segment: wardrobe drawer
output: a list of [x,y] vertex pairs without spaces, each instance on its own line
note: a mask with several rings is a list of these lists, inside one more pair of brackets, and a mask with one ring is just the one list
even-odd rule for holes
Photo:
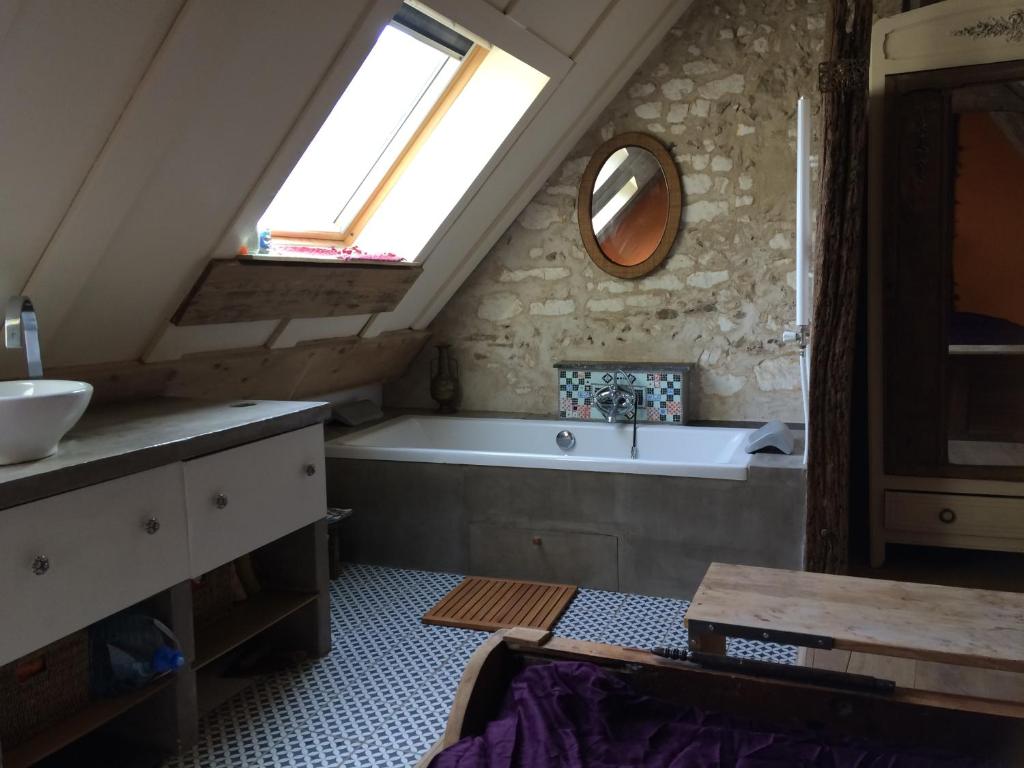
[[0,666],[188,578],[188,555],[181,464],[174,464],[0,511]]
[[916,532],[949,536],[968,536],[1014,538],[1024,538],[1024,498],[966,495],[899,492],[887,491],[885,501],[885,525],[888,530]]
[[189,461],[184,464],[191,575],[195,577],[325,516],[326,512],[323,427],[316,425]]

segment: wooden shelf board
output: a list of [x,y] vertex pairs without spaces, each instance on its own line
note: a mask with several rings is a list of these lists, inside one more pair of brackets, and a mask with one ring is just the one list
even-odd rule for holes
[[47,728],[37,735],[3,753],[2,768],[26,768],[67,746],[124,713],[163,690],[173,682],[173,676],[167,676],[141,689],[113,698],[94,701],[82,710]]
[[89,382],[95,388],[92,403],[106,404],[155,398],[187,398],[201,400],[278,400],[309,399],[321,394],[400,377],[431,336],[431,331],[409,330],[384,333],[372,338],[348,337],[301,343],[294,347],[269,350],[262,346],[188,355],[178,360],[147,363],[134,361],[50,369],[49,376]]
[[195,632],[195,643],[196,653],[193,668],[198,670],[317,599],[317,593],[270,591],[254,595],[245,601],[237,604],[224,616],[202,626],[197,626]]
[[948,353],[951,355],[1024,355],[1024,345],[988,345],[968,344],[954,345],[952,344],[948,346]]
[[384,312],[394,310],[422,272],[422,264],[377,262],[349,263],[319,260],[267,259],[218,259],[211,260],[173,316],[172,323],[181,326],[266,320],[348,316]]

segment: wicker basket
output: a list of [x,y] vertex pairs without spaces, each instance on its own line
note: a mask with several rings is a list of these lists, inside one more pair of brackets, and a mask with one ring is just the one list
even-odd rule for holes
[[[0,668],[0,740],[6,748],[15,746],[59,721],[84,708],[89,702],[89,647],[87,630],[75,633]],[[39,670],[33,674],[26,676],[34,661]]]

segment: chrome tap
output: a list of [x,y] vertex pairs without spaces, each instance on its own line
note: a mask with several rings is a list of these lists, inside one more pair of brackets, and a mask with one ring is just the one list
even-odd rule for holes
[[608,423],[614,423],[621,412],[623,421],[632,420],[633,433],[630,457],[634,460],[638,458],[637,430],[637,422],[639,403],[637,399],[638,395],[636,387],[630,382],[626,373],[620,369],[616,371],[612,383],[598,390],[593,401]]
[[638,405],[634,404],[632,419],[632,441],[630,458],[634,460],[638,459],[638,445],[637,422]]
[[6,306],[4,326],[4,338],[5,346],[9,349],[16,349],[24,347],[26,355],[28,374],[29,378],[41,378],[43,373],[38,333],[38,324],[33,305],[29,298],[24,296],[14,296],[9,299]]
[[[619,415],[623,413],[623,419],[629,418],[630,413],[635,412],[637,404],[635,388],[629,384],[628,377],[623,370],[616,370],[612,383],[598,390],[594,398],[595,405],[609,423],[614,423]],[[620,378],[624,383],[620,384]]]

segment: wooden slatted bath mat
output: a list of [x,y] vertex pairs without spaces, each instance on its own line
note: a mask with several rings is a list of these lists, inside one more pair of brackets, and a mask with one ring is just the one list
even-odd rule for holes
[[422,623],[488,631],[518,626],[551,630],[577,593],[577,586],[481,577],[466,577],[461,583],[447,594],[423,616]]

